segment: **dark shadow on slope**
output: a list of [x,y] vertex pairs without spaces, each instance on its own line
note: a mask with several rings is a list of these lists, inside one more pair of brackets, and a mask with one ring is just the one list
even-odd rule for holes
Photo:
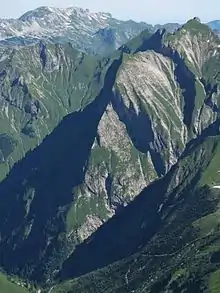
[[44,69],[46,65],[47,59],[46,45],[41,41],[39,45],[40,49],[40,57],[43,70]]
[[219,112],[219,108],[218,106],[213,99],[213,95],[218,93],[218,85],[216,84],[213,85],[205,80],[206,79],[202,78],[200,80],[204,87],[206,95],[205,104],[211,108],[213,112]]
[[220,251],[216,251],[218,252],[214,252],[212,255],[210,260],[212,264],[213,262],[214,264],[216,263],[220,264]]
[[134,201],[100,228],[88,239],[85,242],[78,246],[69,259],[65,262],[60,275],[57,278],[66,279],[79,276],[105,266],[113,262],[128,256],[135,252],[136,252],[138,246],[148,241],[152,236],[161,224],[161,220],[157,212],[158,209],[166,190],[167,185],[164,177],[159,183],[155,182],[145,189],[142,192]]
[[[154,182],[142,191],[138,197],[129,205],[100,228],[88,239],[83,243],[76,247],[76,249],[68,260],[64,262],[63,268],[56,278],[63,280],[78,277],[109,265],[115,262],[126,258],[140,251],[163,226],[164,222],[162,215],[159,211],[171,179],[175,172],[175,165],[166,176]],[[180,192],[190,195],[197,181],[198,183],[200,170],[197,171],[195,177],[191,177],[187,186]],[[175,200],[176,190],[170,195],[170,200],[166,204],[168,211],[168,216],[173,210],[168,208],[175,205]],[[172,242],[176,242],[179,246],[183,245],[180,238],[174,238]],[[167,247],[163,253],[165,253],[172,247]]]
[[[81,112],[73,113],[64,118],[58,127],[54,130],[52,134],[45,138],[42,144],[33,151],[28,153],[24,159],[17,163],[4,181],[0,184],[0,232],[1,236],[0,247],[1,253],[0,265],[10,272],[16,271],[20,272],[23,271],[35,279],[42,278],[37,267],[47,261],[44,256],[51,257],[46,254],[47,242],[54,242],[53,245],[57,245],[59,232],[65,231],[65,207],[69,205],[73,200],[73,187],[83,183],[87,162],[90,154],[91,148],[97,133],[98,124],[112,96],[112,89],[118,69],[121,63],[121,58],[112,63],[106,75],[103,88],[95,100]],[[30,212],[26,216],[26,207],[31,191],[32,189],[34,197],[30,208]],[[24,236],[25,228],[28,224],[32,224],[32,229],[26,240]]]
[[[129,108],[125,107],[122,97],[116,92],[112,100],[112,104],[115,111],[118,115],[119,119],[125,124],[127,131],[135,147],[141,152],[146,154],[148,151],[151,155],[152,161],[153,161],[154,167],[157,173],[158,177],[165,175],[166,171],[165,163],[160,152],[156,150],[156,146],[152,147],[155,141],[155,136],[154,131],[152,127],[152,123],[146,112],[142,106],[139,102],[140,113],[137,114],[131,101],[130,102]],[[165,149],[166,147],[165,143],[161,141]]]
[[149,38],[144,39],[143,42],[140,47],[139,46],[135,52],[135,53],[142,52],[149,50],[156,50],[154,51],[160,50],[162,43],[163,37],[166,32],[166,30],[164,29],[159,29]]
[[[77,246],[76,249],[67,261],[65,262],[61,271],[57,278],[63,280],[76,277],[104,267],[114,262],[128,257],[137,252],[150,241],[152,237],[164,224],[164,220],[175,211],[175,205],[181,203],[192,195],[195,187],[201,177],[202,172],[207,166],[212,158],[212,150],[210,150],[209,155],[205,155],[200,164],[199,156],[195,162],[190,162],[190,167],[187,165],[189,176],[185,177],[185,168],[177,164],[162,178],[154,182],[142,191],[137,198],[119,213],[107,222],[88,239],[83,243]],[[188,155],[195,151],[195,148],[209,136],[220,134],[211,128],[203,132],[201,136],[194,141],[194,145],[189,144],[184,156]],[[172,180],[175,180],[175,175],[179,168],[183,177],[178,178],[179,182],[179,187],[174,189],[169,195],[169,199],[164,202],[168,187]],[[185,244],[179,239],[173,237],[173,241],[178,248],[177,244],[181,246]],[[200,212],[203,216],[208,205],[203,210],[203,205]],[[161,203],[165,204],[161,210]],[[216,124],[212,126],[216,130]],[[215,144],[213,141],[213,146],[215,149]]]
[[179,52],[175,51],[172,57],[172,59],[176,65],[175,74],[176,77],[182,91],[183,96],[185,105],[184,106],[184,117],[183,121],[184,123],[187,127],[189,129],[193,122],[193,113],[195,108],[196,90],[195,82],[196,80],[194,75],[185,64],[184,59],[180,57]]
[[192,126],[193,120],[193,114],[195,107],[196,91],[196,87],[195,83],[196,81],[195,76],[186,65],[184,60],[177,51],[168,46],[167,47],[163,45],[158,51],[156,48],[156,51],[166,57],[168,57],[174,62],[176,66],[174,74],[175,74],[177,82],[179,83],[184,99],[184,108],[183,112],[184,116],[183,121],[185,125],[186,125],[188,129]]

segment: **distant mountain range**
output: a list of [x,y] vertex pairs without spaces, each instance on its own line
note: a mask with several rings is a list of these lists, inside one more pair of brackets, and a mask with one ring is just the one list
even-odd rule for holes
[[[111,14],[107,13],[93,13],[86,9],[73,7],[62,9],[47,7],[40,7],[26,13],[17,19],[4,19],[0,20],[0,43],[7,46],[24,45],[38,42],[40,40],[47,40],[56,43],[62,43],[71,42],[76,49],[92,54],[106,55],[118,48],[132,38],[139,34],[143,30],[148,29],[153,32],[160,28],[164,28],[170,32],[172,32],[179,28],[181,25],[177,23],[170,23],[162,25],[159,24],[154,26],[143,22],[136,22],[131,20],[123,21],[113,18]],[[220,29],[219,21],[213,21],[208,24],[212,28],[218,32]]]
[[219,32],[220,28],[220,20],[213,20],[215,21],[211,21],[208,23],[209,27],[215,30],[218,30]]
[[11,45],[18,45],[34,43],[40,40],[48,40],[55,43],[62,43],[71,42],[76,49],[84,51],[94,54],[105,54],[119,47],[129,39],[135,36],[150,26],[144,23],[138,23],[131,20],[129,21],[120,21],[114,18],[108,13],[93,13],[88,10],[73,7],[65,9],[52,8],[48,7],[41,7],[37,9],[26,13],[18,19],[4,20],[0,20],[0,38],[2,44]]

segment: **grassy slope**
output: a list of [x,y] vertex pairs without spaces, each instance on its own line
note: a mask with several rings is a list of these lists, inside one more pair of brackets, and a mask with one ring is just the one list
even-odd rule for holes
[[0,273],[0,292],[3,293],[28,293],[28,290],[9,280],[5,274]]
[[[73,111],[77,111],[85,107],[96,97],[103,83],[103,78],[108,67],[108,58],[101,61],[94,57],[86,55],[75,50],[69,45],[59,45],[45,44],[45,66],[42,65],[42,58],[39,45],[34,45],[16,49],[12,51],[6,50],[0,54],[0,59],[5,60],[0,62],[0,94],[4,97],[1,102],[2,110],[0,114],[0,119],[1,125],[0,134],[6,133],[15,140],[16,144],[13,148],[5,151],[3,163],[0,166],[0,181],[2,180],[15,163],[25,155],[27,151],[34,148],[41,143],[44,137],[50,133],[65,116]],[[39,108],[36,117],[30,114],[31,106],[34,102]],[[3,152],[0,139],[0,155]]]
[[210,289],[211,293],[219,293],[220,291],[220,270],[217,270],[213,273],[212,274],[210,278]]

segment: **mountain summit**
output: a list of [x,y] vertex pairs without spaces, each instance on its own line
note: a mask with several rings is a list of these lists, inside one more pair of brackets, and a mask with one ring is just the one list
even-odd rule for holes
[[[32,43],[41,39],[62,43],[69,42],[73,43],[75,48],[89,53],[102,54],[106,54],[109,50],[113,51],[129,39],[135,36],[145,29],[150,26],[144,23],[139,23],[132,21],[122,21],[112,18],[111,14],[107,13],[93,13],[86,9],[71,7],[64,9],[48,7],[38,7],[40,8],[27,12],[18,19],[0,20],[0,39],[4,45],[19,45]],[[113,32],[114,38],[102,34],[102,30],[108,30],[109,28]]]
[[[29,11],[17,19],[4,19],[0,20],[0,44],[11,47],[31,44],[36,43],[40,40],[48,41],[61,44],[70,42],[76,49],[90,54],[101,55],[107,55],[117,49],[122,45],[148,28],[153,34],[157,29],[164,28],[172,33],[182,25],[175,23],[170,23],[162,25],[159,24],[154,26],[143,22],[137,22],[130,20],[124,21],[116,19],[109,13],[100,12],[94,13],[86,9],[75,7],[63,8],[58,8],[42,6],[34,10]],[[208,23],[208,25],[217,31],[218,21]]]

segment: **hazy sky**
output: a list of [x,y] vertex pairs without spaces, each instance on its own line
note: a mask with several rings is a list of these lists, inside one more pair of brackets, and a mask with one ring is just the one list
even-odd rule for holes
[[33,9],[39,6],[52,6],[61,7],[76,6],[86,8],[88,8],[93,11],[98,11],[111,12],[114,17],[121,19],[129,19],[142,20],[149,23],[179,22],[183,22],[195,16],[199,16],[203,21],[207,21],[215,19],[220,19],[220,0],[71,0],[0,0],[0,18],[17,17],[26,11]]

